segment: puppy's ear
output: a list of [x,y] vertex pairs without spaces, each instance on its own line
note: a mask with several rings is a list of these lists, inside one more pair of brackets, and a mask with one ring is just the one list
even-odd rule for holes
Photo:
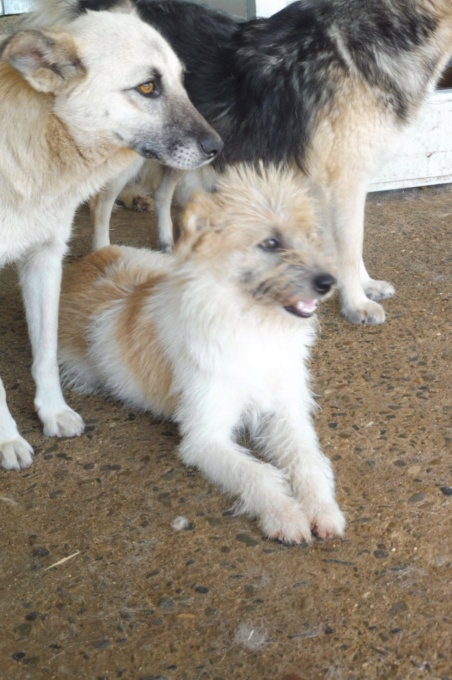
[[215,226],[214,219],[218,211],[214,200],[212,196],[203,192],[195,194],[195,195],[185,208],[182,215],[180,226],[182,238],[193,236],[200,232],[208,230]]
[[0,51],[0,59],[5,61],[22,74],[27,81],[35,90],[43,92],[56,92],[75,79],[85,75],[85,69],[78,56],[73,39],[67,33],[56,31],[31,30],[21,30],[12,35],[3,45]]

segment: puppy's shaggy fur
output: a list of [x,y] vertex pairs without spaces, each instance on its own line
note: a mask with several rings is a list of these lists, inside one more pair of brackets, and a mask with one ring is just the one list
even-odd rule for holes
[[[257,518],[264,534],[292,544],[310,540],[312,530],[321,538],[343,533],[344,519],[334,498],[334,481],[330,462],[321,452],[311,418],[313,402],[308,383],[307,359],[315,336],[317,302],[328,293],[335,281],[331,273],[333,265],[325,251],[316,206],[307,191],[294,174],[274,169],[255,171],[245,168],[229,170],[213,196],[201,195],[188,207],[182,221],[182,232],[172,255],[116,246],[101,249],[69,267],[64,277],[60,317],[60,357],[66,377],[82,391],[100,390],[156,415],[176,420],[182,436],[179,455],[187,465],[196,465],[207,479],[238,498],[238,510]],[[246,427],[266,462],[260,462],[236,442],[239,429]]]
[[[83,431],[83,420],[66,405],[60,387],[56,355],[58,304],[62,261],[77,206],[94,194],[107,182],[130,165],[138,154],[159,159],[176,167],[196,167],[212,158],[212,145],[221,148],[220,139],[190,103],[182,84],[182,70],[179,60],[164,39],[152,28],[133,15],[97,12],[85,14],[66,26],[40,30],[21,30],[6,40],[0,48],[0,266],[15,260],[18,264],[33,354],[33,373],[36,383],[35,405],[46,435],[73,436]],[[21,468],[32,463],[32,447],[19,434],[16,424],[7,407],[5,391],[0,380],[0,464],[5,468]]]
[[[338,281],[344,315],[353,322],[373,324],[385,321],[384,309],[377,301],[393,296],[392,284],[370,278],[362,260],[364,205],[369,184],[382,165],[396,150],[406,129],[415,121],[428,92],[432,90],[452,51],[452,0],[302,0],[289,5],[271,17],[241,22],[221,13],[196,4],[174,0],[131,0],[142,18],[162,32],[186,66],[185,84],[192,102],[222,136],[225,146],[216,166],[221,168],[227,163],[258,161],[296,163],[324,188],[329,198],[334,233],[338,249]],[[169,207],[178,176],[167,170],[155,198],[161,245],[171,247],[172,237]],[[105,9],[119,6],[122,0],[53,0],[54,11],[69,17],[87,9]],[[96,243],[108,242],[108,213],[114,199],[109,196],[110,206],[94,214],[98,231]]]

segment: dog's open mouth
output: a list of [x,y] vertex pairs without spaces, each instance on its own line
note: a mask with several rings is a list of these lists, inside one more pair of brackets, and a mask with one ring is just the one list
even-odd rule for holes
[[314,314],[317,308],[318,303],[318,299],[311,299],[309,300],[301,300],[297,301],[290,305],[284,307],[284,309],[290,313],[303,318],[308,318]]

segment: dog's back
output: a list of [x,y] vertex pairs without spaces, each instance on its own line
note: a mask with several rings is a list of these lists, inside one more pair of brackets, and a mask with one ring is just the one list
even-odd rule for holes
[[[142,395],[155,378],[143,369],[144,364],[152,370],[170,356],[174,372],[181,371],[186,352],[217,352],[220,346],[242,345],[242,351],[252,343],[249,335],[274,336],[295,333],[298,352],[312,341],[312,319],[317,303],[332,287],[334,266],[331,251],[326,247],[319,225],[322,220],[308,189],[298,184],[292,174],[273,169],[261,171],[230,170],[214,196],[199,195],[185,212],[181,234],[173,256],[125,247],[111,247],[97,251],[69,267],[63,279],[60,319],[60,352],[66,365],[74,364],[72,375],[77,374],[77,362],[90,367],[76,383],[80,384],[90,372],[104,388],[127,401],[131,399],[128,389],[131,377],[120,382],[114,378],[115,366],[128,366]],[[142,398],[137,397],[138,405],[143,406]],[[166,378],[162,384],[166,385],[173,380]]]
[[[333,111],[347,78],[366,87],[369,107],[375,106],[401,123],[409,121],[420,105],[430,84],[438,77],[446,57],[443,42],[448,39],[442,28],[449,21],[449,40],[452,23],[452,9],[448,0],[417,1],[395,0],[385,2],[370,0],[303,0],[291,4],[269,18],[238,21],[218,11],[178,0],[131,0],[144,20],[157,28],[168,40],[187,68],[186,86],[193,103],[219,133],[225,143],[224,151],[216,164],[239,162],[286,162],[295,158],[300,166],[304,166],[316,125]],[[111,0],[63,0],[63,7],[72,4],[74,11],[110,9],[122,3]]]

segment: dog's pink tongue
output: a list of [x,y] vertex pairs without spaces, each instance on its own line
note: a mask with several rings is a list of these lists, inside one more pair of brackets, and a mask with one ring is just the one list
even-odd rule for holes
[[296,307],[298,311],[304,314],[313,314],[316,309],[317,305],[317,301],[318,300],[315,299],[311,300],[301,300],[296,303]]

